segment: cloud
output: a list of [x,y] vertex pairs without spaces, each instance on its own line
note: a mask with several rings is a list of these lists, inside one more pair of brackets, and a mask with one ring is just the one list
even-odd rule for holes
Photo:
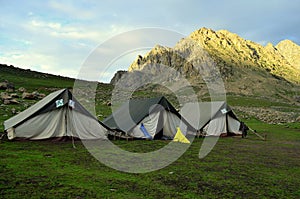
[[[300,45],[300,21],[299,2],[279,0],[261,1],[256,0],[250,1],[229,0],[225,1],[212,0],[208,1],[200,0],[193,0],[189,1],[177,0],[173,1],[169,0],[161,1],[157,0],[140,2],[136,0],[126,1],[94,1],[90,0],[78,1],[63,1],[51,0],[49,1],[28,1],[20,6],[20,1],[3,1],[0,8],[2,14],[0,20],[0,49],[1,53],[0,62],[4,62],[18,66],[23,66],[35,70],[74,77],[90,54],[100,45],[120,34],[140,28],[154,27],[176,31],[186,35],[204,26],[216,30],[225,29],[238,34],[244,38],[263,44],[270,42],[275,45],[282,39],[291,39]],[[125,49],[132,44],[138,45],[144,40],[153,40],[153,36],[144,37],[135,36],[117,39],[108,46],[101,49],[103,54],[114,52],[120,47]],[[130,63],[135,59],[135,55],[127,58],[117,53],[118,57],[110,57],[111,66],[103,72],[103,77],[113,76],[116,70],[128,68]],[[162,44],[163,39],[150,42],[142,47],[152,47],[156,44]],[[172,43],[163,45],[173,47]]]
[[53,10],[62,14],[63,15],[73,18],[86,19],[84,20],[92,19],[98,16],[96,12],[93,12],[93,10],[91,6],[88,6],[89,4],[82,2],[78,1],[77,4],[72,3],[70,2],[66,2],[62,3],[61,1],[50,1],[49,3],[49,7],[53,9]]

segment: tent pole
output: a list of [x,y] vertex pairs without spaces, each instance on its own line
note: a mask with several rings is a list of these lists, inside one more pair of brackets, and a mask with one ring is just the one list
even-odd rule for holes
[[263,140],[266,141],[266,134],[264,137],[259,134],[254,130],[249,127],[248,127],[251,132],[256,135]]

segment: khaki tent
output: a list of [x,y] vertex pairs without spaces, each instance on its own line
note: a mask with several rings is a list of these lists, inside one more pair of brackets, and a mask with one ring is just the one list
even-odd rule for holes
[[241,123],[233,111],[226,102],[222,101],[216,101],[214,102],[206,102],[192,103],[188,103],[184,105],[180,112],[183,117],[196,129],[202,134],[206,136],[219,136],[238,135],[242,135],[241,125],[245,124]]
[[68,89],[63,89],[52,93],[22,112],[4,122],[4,126],[9,139],[20,138],[35,140],[51,138],[74,137],[82,139],[106,139],[106,134],[108,133],[108,129],[91,114],[76,100]]
[[171,104],[165,97],[156,97],[158,98],[140,99],[132,99],[126,102],[122,105],[107,118],[102,122],[107,126],[112,129],[120,131],[125,133],[130,136],[137,138],[158,139],[164,137],[168,138],[173,139],[177,131],[177,127],[181,128],[183,134],[186,134],[187,128],[190,127],[189,125],[181,116]]

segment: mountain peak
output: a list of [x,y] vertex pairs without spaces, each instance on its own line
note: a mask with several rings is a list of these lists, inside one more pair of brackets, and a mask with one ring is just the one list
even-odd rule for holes
[[175,68],[179,68],[185,65],[185,70],[188,74],[193,73],[188,69],[193,67],[181,62],[178,54],[190,55],[193,57],[200,57],[201,55],[192,55],[190,51],[193,49],[194,42],[200,45],[202,49],[206,52],[219,67],[224,79],[234,79],[241,75],[242,71],[249,70],[258,70],[265,71],[271,75],[285,79],[291,82],[300,82],[299,76],[300,62],[300,47],[296,44],[289,40],[282,41],[276,46],[270,43],[265,46],[243,38],[238,35],[227,30],[221,30],[215,31],[209,28],[203,27],[193,32],[186,38],[181,39],[174,48],[171,48],[157,45],[143,57],[139,56],[129,67],[129,71],[138,70],[142,70],[144,66],[153,63],[161,63]]
[[278,46],[285,45],[294,46],[298,46],[296,43],[291,40],[287,39],[281,41],[276,45]]
[[283,40],[276,45],[276,49],[287,59],[287,61],[297,69],[300,70],[300,46],[293,42],[294,41],[288,40]]

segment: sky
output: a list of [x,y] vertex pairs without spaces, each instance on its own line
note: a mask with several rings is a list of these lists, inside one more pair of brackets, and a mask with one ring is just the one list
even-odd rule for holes
[[[266,1],[256,0],[249,1],[243,0],[228,0],[224,1],[216,0],[157,0],[145,1],[129,0],[125,1],[107,0],[80,0],[76,1],[66,0],[56,0],[46,1],[30,0],[26,1],[16,0],[7,1],[0,0],[0,63],[51,74],[77,78],[81,68],[92,53],[100,46],[124,33],[140,29],[154,28],[170,30],[185,36],[202,27],[206,27],[215,30],[225,29],[237,34],[246,39],[265,45],[270,42],[275,45],[282,40],[289,39],[300,45],[300,14],[299,10],[300,0],[270,0]],[[132,52],[113,60],[110,67],[100,66],[101,76],[93,79],[102,82],[109,82],[116,70],[127,70],[138,54],[143,54],[147,52],[147,48],[132,51]]]

